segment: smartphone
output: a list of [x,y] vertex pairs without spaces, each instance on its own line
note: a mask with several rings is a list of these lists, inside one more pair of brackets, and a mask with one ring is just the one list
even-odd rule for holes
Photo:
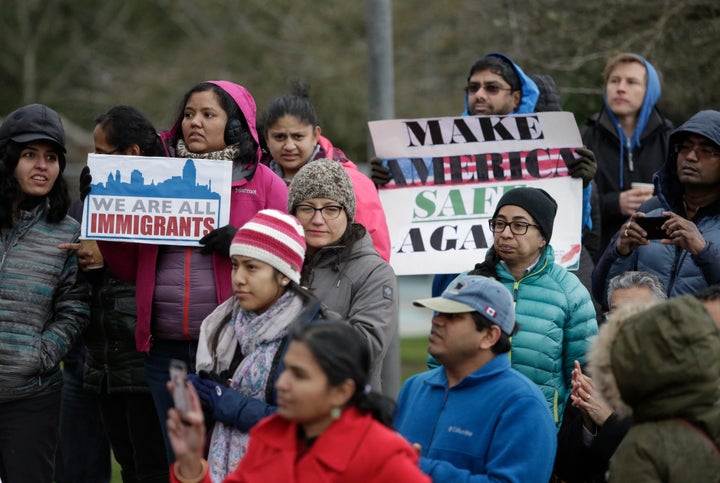
[[183,360],[171,359],[169,369],[170,379],[173,384],[173,392],[172,394],[175,408],[179,410],[183,417],[186,416],[190,408],[189,401],[189,395],[187,387],[187,365]]
[[668,237],[666,230],[661,228],[664,223],[671,217],[668,216],[659,216],[655,217],[639,217],[634,220],[641,228],[647,232],[646,239],[663,239]]

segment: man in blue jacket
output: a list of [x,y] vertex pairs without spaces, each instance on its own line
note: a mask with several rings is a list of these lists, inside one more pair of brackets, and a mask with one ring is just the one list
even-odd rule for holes
[[510,338],[517,330],[512,298],[508,290],[497,281],[486,277],[466,275],[458,278],[438,297],[414,301],[415,305],[434,310],[428,350],[442,365],[427,372],[410,377],[401,390],[395,421],[397,430],[421,452],[420,468],[436,481],[486,481],[490,478],[506,481],[549,481],[556,449],[556,428],[544,397],[535,384],[511,367],[509,358]]

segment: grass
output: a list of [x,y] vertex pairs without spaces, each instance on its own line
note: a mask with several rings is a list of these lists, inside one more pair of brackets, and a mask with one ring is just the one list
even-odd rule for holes
[[[426,336],[411,337],[401,338],[400,342],[401,372],[402,382],[412,375],[427,370],[426,362],[428,341]],[[122,483],[119,464],[112,458],[112,474],[111,483]]]

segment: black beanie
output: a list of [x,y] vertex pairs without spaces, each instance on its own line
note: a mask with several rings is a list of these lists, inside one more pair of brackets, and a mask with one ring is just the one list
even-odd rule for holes
[[557,203],[545,190],[537,188],[521,187],[512,190],[504,194],[500,200],[493,215],[493,219],[496,218],[501,207],[508,205],[512,205],[521,207],[531,215],[540,227],[542,233],[548,243],[552,235],[554,220],[557,210]]

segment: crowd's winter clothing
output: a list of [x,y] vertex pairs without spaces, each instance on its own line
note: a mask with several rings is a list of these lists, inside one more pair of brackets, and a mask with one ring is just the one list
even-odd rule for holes
[[[502,263],[495,263],[494,270],[496,277],[513,295],[519,331],[512,339],[512,366],[538,385],[546,398],[556,423],[560,424],[565,404],[571,388],[572,371],[575,359],[583,363],[591,339],[597,332],[596,314],[589,293],[575,276],[554,262],[554,250],[548,245],[531,271],[519,280],[515,279]],[[484,274],[488,268],[480,264],[471,274]],[[494,250],[489,250],[488,261],[492,258]]]
[[643,481],[650,482],[720,481],[720,358],[720,331],[700,301],[690,296],[682,296],[626,317],[611,317],[597,338],[590,356],[590,363],[595,385],[604,398],[619,415],[632,415],[634,424],[610,460],[609,482]]
[[[251,443],[247,454],[238,467],[224,481],[228,483],[253,482],[262,483],[278,481],[289,482],[334,482],[355,483],[376,482],[380,483],[411,482],[430,482],[429,478],[421,472],[417,465],[417,453],[400,435],[353,408],[347,408],[312,444],[300,457],[303,445],[298,438],[298,425],[276,415],[263,421],[251,430]],[[172,470],[172,482],[179,483]],[[209,483],[211,478],[207,474],[203,482]]]
[[[679,247],[663,244],[658,240],[651,240],[649,244],[638,247],[625,257],[618,253],[615,245],[616,239],[620,232],[616,233],[597,265],[593,274],[593,289],[597,300],[606,300],[607,283],[615,276],[630,270],[650,272],[658,276],[664,283],[669,297],[694,293],[703,288],[720,282],[720,200],[700,208],[692,219],[707,243],[705,248],[695,255]],[[656,196],[645,202],[638,211],[646,213],[646,216],[661,216],[663,211],[671,211],[687,218],[686,210],[683,198],[684,189],[678,178],[677,169],[677,153],[671,152],[663,169],[657,172],[654,178]],[[720,111],[700,111],[672,133],[669,144],[673,144],[689,133],[703,136],[720,146]]]
[[647,82],[645,96],[639,113],[635,130],[632,136],[628,138],[610,108],[605,94],[603,109],[586,120],[582,136],[584,145],[593,151],[597,160],[597,172],[593,181],[599,194],[601,218],[601,250],[605,249],[615,233],[627,217],[620,212],[619,197],[621,192],[630,189],[633,182],[651,183],[653,175],[665,162],[668,152],[668,140],[673,127],[671,122],[662,116],[655,105],[660,97],[661,89],[659,78],[653,66],[639,55],[646,68]]
[[381,387],[381,373],[383,360],[390,344],[397,330],[396,312],[398,308],[398,299],[395,275],[390,265],[382,259],[374,248],[370,237],[361,225],[354,224],[336,245],[321,248],[311,257],[305,261],[302,276],[302,284],[307,287],[326,305],[328,310],[339,315],[341,319],[348,321],[368,342],[371,357],[370,384],[378,391]]
[[399,432],[412,444],[421,444],[420,468],[435,481],[489,481],[494,478],[504,481],[522,482],[529,481],[545,482],[549,480],[556,447],[556,430],[543,396],[534,384],[510,367],[510,361],[507,354],[500,354],[452,387],[448,387],[448,381],[443,367],[413,376],[403,385],[399,396],[395,424]]

